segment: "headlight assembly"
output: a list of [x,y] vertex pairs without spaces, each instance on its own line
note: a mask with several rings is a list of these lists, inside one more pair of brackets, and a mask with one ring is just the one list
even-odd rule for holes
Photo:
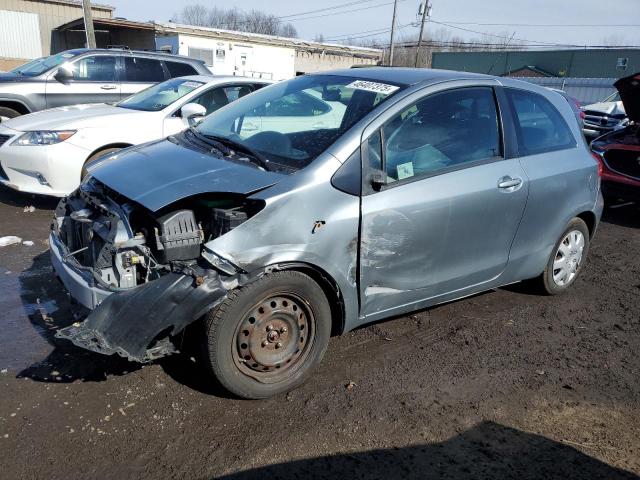
[[26,132],[15,140],[12,144],[20,146],[51,145],[65,141],[76,133],[76,130],[59,130],[57,131],[32,131]]

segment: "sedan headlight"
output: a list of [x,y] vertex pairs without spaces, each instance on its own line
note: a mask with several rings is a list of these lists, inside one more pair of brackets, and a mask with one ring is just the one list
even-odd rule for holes
[[65,141],[76,133],[76,130],[60,130],[58,131],[32,131],[26,132],[15,140],[13,143],[14,145],[23,146],[46,145],[50,145],[59,143]]

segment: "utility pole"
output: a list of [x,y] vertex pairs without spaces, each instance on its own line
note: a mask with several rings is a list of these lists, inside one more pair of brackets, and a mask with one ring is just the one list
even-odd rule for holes
[[429,4],[429,0],[425,0],[424,4],[421,4],[422,10],[421,26],[417,46],[414,66],[418,68],[419,57],[423,34],[426,18],[428,15],[431,7]]
[[393,66],[394,48],[394,40],[396,20],[397,6],[398,0],[394,0],[394,3],[392,21],[391,30],[390,45],[389,66]]
[[86,35],[87,47],[90,48],[96,48],[96,43],[94,29],[93,25],[92,12],[90,0],[83,0],[83,6],[84,22]]

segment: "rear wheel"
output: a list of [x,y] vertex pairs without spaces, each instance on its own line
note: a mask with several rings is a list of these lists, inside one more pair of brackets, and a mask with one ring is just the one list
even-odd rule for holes
[[292,270],[269,274],[231,293],[220,306],[208,313],[205,319],[206,332],[205,361],[218,381],[228,390],[239,397],[256,399],[268,397],[291,390],[305,381],[320,362],[328,345],[331,328],[331,314],[328,302],[321,288],[307,275]]
[[588,253],[590,237],[588,228],[584,221],[579,218],[574,218],[570,222],[553,249],[546,268],[539,280],[540,285],[547,294],[554,295],[563,293],[574,283],[584,264]]
[[88,172],[87,168],[90,164],[92,162],[97,159],[101,157],[120,150],[123,149],[120,147],[115,147],[111,148],[108,148],[97,152],[90,156],[85,162],[82,168],[81,173],[81,182],[87,176]]
[[9,118],[13,118],[17,117],[21,115],[21,113],[11,108],[7,107],[0,107],[0,122],[2,119],[2,117]]

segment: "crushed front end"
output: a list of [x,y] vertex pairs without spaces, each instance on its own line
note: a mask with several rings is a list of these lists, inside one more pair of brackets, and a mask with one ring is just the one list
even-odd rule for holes
[[69,197],[62,200],[56,210],[50,237],[51,256],[54,269],[72,297],[92,311],[84,321],[59,330],[55,336],[68,339],[78,346],[104,354],[118,354],[132,360],[145,362],[176,352],[172,339],[188,325],[216,306],[230,290],[246,280],[244,272],[210,252],[206,252],[207,261],[202,255],[204,241],[223,234],[246,219],[251,210],[240,198],[223,198],[201,197],[183,201],[157,212],[153,212],[121,196],[96,180],[91,179]]

